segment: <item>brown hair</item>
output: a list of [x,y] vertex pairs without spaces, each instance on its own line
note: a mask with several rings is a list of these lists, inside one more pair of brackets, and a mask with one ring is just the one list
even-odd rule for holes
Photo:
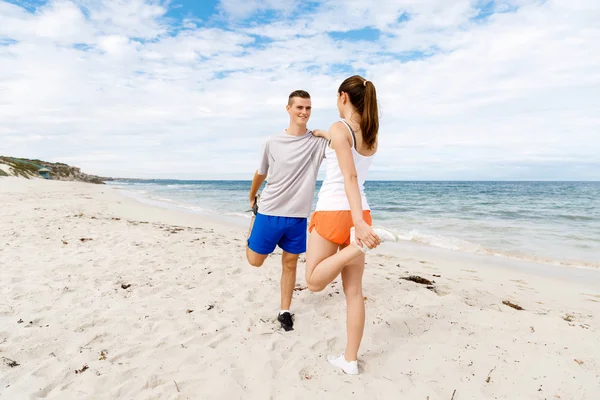
[[367,145],[368,149],[372,149],[376,142],[379,126],[379,117],[377,100],[375,87],[373,83],[358,75],[354,75],[346,79],[340,86],[338,90],[339,95],[343,92],[347,94],[351,103],[356,109],[361,116],[360,130],[361,129],[364,142]]
[[293,98],[297,97],[306,99],[310,99],[310,95],[307,91],[301,90],[295,90],[289,95],[288,104],[289,105],[291,106],[293,102]]

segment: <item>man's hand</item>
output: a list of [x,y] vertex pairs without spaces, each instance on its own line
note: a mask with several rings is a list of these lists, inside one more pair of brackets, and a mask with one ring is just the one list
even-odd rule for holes
[[252,200],[252,198],[249,199],[250,203],[250,207],[254,215],[257,215],[258,211],[258,196],[255,196]]
[[317,137],[321,137],[330,140],[330,136],[328,131],[320,130],[321,129],[317,129],[312,131],[312,135]]
[[257,198],[257,194],[261,185],[265,180],[267,176],[266,174],[260,175],[257,170],[253,178],[251,188],[249,194],[249,200],[250,206],[253,210],[256,215],[258,205],[256,204]]

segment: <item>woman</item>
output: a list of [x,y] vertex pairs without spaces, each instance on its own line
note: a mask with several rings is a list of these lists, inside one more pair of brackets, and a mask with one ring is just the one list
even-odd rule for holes
[[321,291],[341,273],[347,308],[347,343],[345,352],[338,356],[328,356],[329,362],[349,374],[358,374],[357,355],[364,329],[365,311],[362,284],[366,251],[377,246],[383,241],[397,241],[396,235],[382,228],[372,228],[370,210],[364,191],[364,184],[374,156],[378,148],[378,108],[374,84],[359,76],[352,76],[342,83],[337,92],[337,105],[342,120],[333,124],[328,132],[317,130],[313,134],[330,139],[330,145],[326,152],[326,177],[319,192],[317,205],[309,226],[310,233],[306,259],[306,281],[309,289],[314,292]]

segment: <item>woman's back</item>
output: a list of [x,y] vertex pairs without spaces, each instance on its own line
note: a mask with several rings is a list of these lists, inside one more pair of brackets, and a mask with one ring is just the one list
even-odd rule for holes
[[[347,197],[344,184],[344,177],[339,165],[335,150],[328,146],[325,154],[326,170],[326,176],[319,192],[316,211],[351,210]],[[362,137],[360,133],[356,134],[347,121],[341,120],[348,130],[352,139],[352,154],[357,176],[358,184],[361,196],[363,210],[370,210],[364,189],[364,185],[377,148],[369,149],[363,143]]]

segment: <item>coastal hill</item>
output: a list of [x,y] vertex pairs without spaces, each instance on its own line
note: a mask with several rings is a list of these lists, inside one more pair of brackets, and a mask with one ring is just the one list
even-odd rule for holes
[[86,174],[81,172],[80,168],[61,163],[53,163],[35,159],[34,160],[19,158],[0,156],[0,177],[5,176],[10,176],[21,177],[29,179],[34,178],[44,178],[53,180],[76,181],[99,184],[104,184],[105,181],[113,180],[110,178]]

